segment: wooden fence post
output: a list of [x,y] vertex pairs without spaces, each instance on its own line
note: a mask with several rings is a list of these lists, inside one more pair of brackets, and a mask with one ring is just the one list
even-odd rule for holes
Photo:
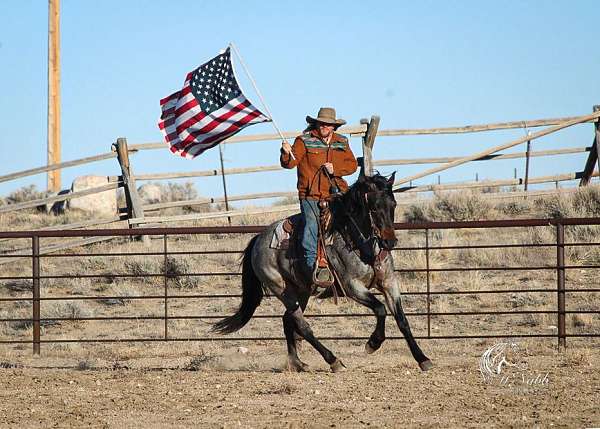
[[131,229],[132,225],[129,220],[133,218],[140,219],[144,218],[143,204],[138,194],[135,179],[129,162],[127,141],[126,138],[118,138],[116,143],[114,145],[116,148],[117,156],[121,169],[122,174],[121,178],[125,194],[127,207],[128,221]]
[[[531,140],[527,140],[526,155],[525,173],[524,186],[524,191],[527,192],[528,190],[529,175],[529,171],[531,152]],[[528,136],[532,133],[528,131]]]
[[[590,152],[587,159],[583,172],[583,176],[580,181],[579,186],[584,186],[588,185],[591,179],[594,168],[597,163],[600,172],[600,119],[597,119],[597,121],[595,124],[595,135],[593,144]],[[600,105],[596,105],[593,107],[593,111],[596,112],[600,110]]]
[[371,118],[370,122],[366,119],[361,119],[360,124],[367,124],[367,130],[363,139],[362,145],[363,153],[362,165],[363,171],[366,176],[371,176],[373,173],[373,169],[372,150],[375,142],[375,138],[379,127],[380,117],[374,114]]

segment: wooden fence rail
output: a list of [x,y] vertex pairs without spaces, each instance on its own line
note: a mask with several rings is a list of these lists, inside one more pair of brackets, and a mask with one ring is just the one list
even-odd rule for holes
[[[458,127],[431,128],[423,129],[392,129],[379,131],[377,136],[396,136],[419,135],[450,134],[457,134],[470,133],[522,128],[522,129],[539,127],[544,126],[558,125],[568,121],[578,120],[581,116],[567,117],[550,119],[528,120],[478,125],[470,125]],[[592,118],[581,122],[598,122],[598,118]]]
[[[524,185],[526,179],[522,178],[510,179],[456,182],[446,184],[410,186],[400,188],[396,191],[408,194],[427,192],[482,188]],[[161,203],[147,204],[143,206],[145,211],[153,211],[170,208],[199,206],[225,202],[225,197],[212,197],[208,198]],[[227,197],[229,201],[243,201],[263,199],[293,197],[297,195],[297,191],[289,191],[285,192],[274,192],[235,195]],[[564,174],[535,177],[529,178],[529,184],[557,183],[559,182],[576,180],[582,177],[583,172],[565,173]],[[593,176],[598,177],[597,171]]]
[[[470,125],[455,127],[416,129],[396,129],[378,130],[376,135],[380,137],[385,136],[395,136],[468,133],[517,128],[532,128],[536,127],[561,124],[568,121],[579,120],[583,116],[548,119],[524,120],[509,122],[478,125]],[[114,146],[111,152],[78,159],[16,172],[0,176],[0,183],[42,173],[109,159],[118,157]],[[279,134],[261,134],[245,136],[235,136],[226,140],[225,144],[255,141],[271,141],[280,139]],[[358,124],[339,128],[339,132],[357,137],[365,136],[367,129],[367,124]],[[142,150],[165,149],[165,144],[161,142],[132,144],[128,147],[130,153]],[[265,167],[254,167],[246,169],[234,169],[226,170],[226,174],[236,174],[263,171],[273,171],[274,165]],[[414,160],[386,160],[375,161],[375,165],[386,165],[382,162],[396,163],[397,165],[430,163],[425,159],[418,159]],[[151,174],[135,176],[140,180],[155,180],[177,178],[170,173],[165,173],[165,175]],[[197,177],[217,175],[221,172],[216,169],[202,172],[180,177]],[[286,138],[291,138],[301,133],[301,131],[288,131],[283,133]],[[598,118],[594,117],[580,122],[598,122]],[[513,156],[512,154],[500,156],[506,159]],[[537,155],[531,156],[544,156],[540,151]],[[443,162],[445,161],[432,161],[432,163]],[[566,151],[562,153],[576,153]],[[488,158],[479,157],[483,160]]]
[[[454,127],[411,129],[393,129],[377,130],[377,137],[400,136],[431,135],[442,134],[459,134],[522,128],[533,128],[545,126],[556,125],[581,118],[581,116],[547,119],[524,120],[509,122],[475,125],[470,125]],[[232,137],[226,140],[225,144],[255,141],[274,141],[282,139],[278,134],[260,134],[262,135],[240,136]],[[368,127],[364,124],[352,126],[342,127],[337,131],[343,134],[348,134],[352,136],[361,137],[365,135]],[[130,150],[145,150],[164,149],[166,145],[162,142],[134,144],[130,145]],[[300,134],[302,131],[292,131],[288,132],[283,132],[285,138],[292,138]],[[583,121],[589,123],[598,122],[597,117]]]
[[[137,181],[159,180],[176,179],[196,177],[204,177],[219,176],[222,174],[220,170],[213,169],[211,170],[205,170],[182,172],[175,172],[144,174],[136,174],[135,177]],[[383,160],[377,160],[372,163],[375,166],[412,165],[446,163],[465,158],[463,157],[440,157],[436,158],[393,159]],[[224,169],[225,175],[232,175],[285,170],[279,165]],[[580,147],[574,148],[531,152],[529,156],[534,157],[550,156],[589,152],[592,147]],[[527,156],[526,152],[506,154],[494,154],[475,159],[472,161],[479,161],[500,160],[524,158]]]
[[[593,146],[531,152],[501,153],[497,152],[580,123],[596,123],[596,134],[600,133],[599,112],[595,107],[595,113],[588,115],[548,119],[527,120],[455,127],[416,129],[395,129],[379,130],[374,115],[370,121],[362,119],[360,124],[339,128],[340,133],[363,139],[363,151],[367,159],[364,165],[371,166],[413,165],[426,164],[443,164],[396,181],[395,190],[409,193],[496,186],[514,186],[523,184],[523,179],[449,183],[442,185],[400,186],[414,180],[471,161],[501,160],[562,155],[589,152],[590,156],[584,172],[580,172],[530,178],[525,182],[532,183],[558,182],[580,178],[585,185],[592,176],[593,165],[598,159],[597,136]],[[117,157],[121,167],[121,176],[113,178],[113,182],[107,185],[67,194],[54,196],[0,207],[0,213],[34,207],[114,189],[126,185],[127,206],[130,226],[145,223],[143,211],[153,211],[175,207],[202,205],[223,202],[294,196],[295,191],[269,192],[239,195],[228,197],[201,198],[196,200],[149,204],[142,204],[137,195],[136,180],[158,180],[265,172],[282,170],[279,165],[195,171],[139,174],[133,175],[127,155],[142,150],[165,149],[164,143],[147,143],[128,145],[125,139],[120,139],[111,152],[8,174],[0,177],[0,183],[33,175]],[[472,155],[460,157],[436,157],[405,159],[370,160],[370,150],[376,137],[474,133],[485,131],[541,127],[550,127],[541,131],[486,150]],[[260,135],[235,136],[226,140],[225,144],[255,141],[280,140],[279,134],[258,134]],[[234,216],[250,212],[229,210],[222,216]],[[291,138],[301,133],[300,131],[284,132],[284,138]],[[214,214],[201,214],[206,218],[218,216]],[[91,226],[96,221],[87,221],[86,225]],[[147,222],[157,222],[156,218],[150,218]],[[275,211],[284,210],[280,205]],[[121,148],[119,156],[116,151]]]
[[[130,219],[130,224],[135,225],[144,225],[144,227],[156,226],[163,223],[213,219],[247,216],[299,211],[299,205],[296,203],[288,205],[249,209],[210,212],[168,216],[147,216],[142,219]],[[578,188],[566,188],[564,189],[557,189],[522,192],[494,192],[481,194],[481,198],[488,200],[505,199],[522,199],[526,197],[536,197],[566,193],[571,193]],[[426,199],[408,198],[402,198],[405,194],[400,194],[396,200],[398,207],[407,206],[422,203],[427,201]],[[434,191],[442,189],[431,189]],[[597,172],[594,176],[598,176]]]
[[66,168],[90,163],[118,157],[116,153],[109,152],[107,153],[91,156],[83,158],[50,165],[44,166],[0,176],[0,183],[38,174],[46,172],[64,169]]
[[[430,164],[448,163],[462,158],[464,157],[437,157],[433,158],[424,158],[398,159],[378,160],[373,162],[374,166],[381,165],[387,166],[398,165],[407,165]],[[564,149],[537,151],[530,152],[529,157],[540,157],[560,155],[572,154],[589,152],[592,148],[591,146],[587,147],[580,147]],[[520,152],[516,153],[503,154],[501,153],[488,155],[472,160],[475,161],[488,161],[512,159],[527,158],[527,152]]]
[[[396,192],[414,193],[415,192],[428,192],[446,190],[498,187],[507,186],[517,186],[526,184],[524,178],[510,179],[460,182],[445,184],[412,186],[398,188]],[[580,179],[583,175],[583,171],[578,172],[556,175],[552,175],[529,178],[529,184],[555,183]],[[598,177],[598,172],[594,172],[593,176]]]
[[600,117],[600,111],[591,114],[578,117],[543,130],[514,140],[504,144],[496,146],[463,158],[450,162],[444,164],[440,166],[431,168],[422,172],[397,180],[394,189],[398,189],[402,184],[442,171],[455,167],[476,159],[492,154],[501,150],[507,149],[526,142],[534,140],[574,125],[595,120]]
[[0,207],[0,213],[10,212],[23,209],[36,207],[57,202],[85,196],[116,189],[122,185],[122,182],[114,182],[106,185],[87,189],[80,191],[34,200],[24,202],[15,204],[11,204]]
[[[225,203],[225,197],[211,197],[207,198],[160,203],[147,204],[143,206],[145,211],[151,211],[169,208],[194,206],[203,205],[207,205],[217,203]],[[240,201],[260,199],[297,196],[297,191],[284,191],[282,192],[273,192],[249,194],[244,194],[231,196],[227,196],[229,201]]]

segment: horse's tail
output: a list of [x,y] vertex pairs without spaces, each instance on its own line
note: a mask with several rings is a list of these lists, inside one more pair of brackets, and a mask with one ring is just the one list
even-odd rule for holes
[[223,334],[229,334],[238,331],[247,324],[260,304],[264,295],[261,281],[256,275],[252,266],[252,251],[256,243],[259,236],[257,235],[251,239],[244,252],[242,263],[242,301],[238,310],[236,313],[219,321],[213,325],[212,331]]

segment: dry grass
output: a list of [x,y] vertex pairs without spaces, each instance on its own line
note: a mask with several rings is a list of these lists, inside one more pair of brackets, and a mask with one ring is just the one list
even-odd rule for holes
[[481,193],[469,191],[463,192],[436,192],[432,200],[420,205],[412,205],[407,208],[405,212],[405,220],[408,222],[433,221],[457,221],[489,219],[495,217],[493,213],[495,209],[488,201],[481,197]]
[[600,216],[600,186],[596,185],[586,186],[571,193],[561,193],[540,197],[515,199],[511,201],[495,201],[484,198],[485,191],[458,191],[436,192],[433,198],[424,200],[401,209],[399,214],[407,222],[482,220],[488,219],[529,217],[550,218],[583,217]]
[[[93,274],[99,277],[80,279],[42,279],[43,296],[66,297],[66,301],[42,301],[42,317],[72,319],[44,325],[42,334],[45,339],[163,337],[163,320],[96,321],[75,322],[78,317],[95,316],[163,316],[165,309],[164,300],[131,300],[130,296],[159,295],[165,292],[163,277],[131,278],[112,278],[109,273],[144,275],[165,273],[163,256],[44,258],[42,269],[44,275]],[[493,205],[476,193],[438,194],[433,200],[398,210],[397,219],[404,215],[407,220],[470,220],[514,216],[538,217],[573,215],[596,215],[600,210],[600,191],[591,187],[560,199],[526,200]],[[142,359],[150,353],[154,356],[181,356],[179,367],[194,370],[232,365],[230,361],[216,360],[214,350],[221,343],[86,344],[56,343],[43,346],[44,352],[58,357],[79,356],[80,362],[88,362],[90,356],[118,366],[130,359]],[[188,276],[196,272],[234,272],[238,270],[239,255],[171,255],[166,262],[169,294],[240,294],[239,276]],[[465,291],[556,288],[555,272],[551,271],[470,271],[466,272],[435,272],[430,275],[430,291]],[[556,316],[549,314],[511,316],[484,315],[474,316],[435,316],[431,318],[432,333],[439,335],[524,333],[528,332],[555,333]],[[516,248],[518,249],[431,250],[430,268],[475,267],[496,267],[553,264],[556,257],[555,248]],[[557,293],[495,294],[473,293],[429,296],[431,311],[443,313],[479,310],[555,310]],[[477,244],[556,243],[555,229],[550,227],[484,230],[430,230],[430,246]],[[171,251],[242,250],[252,235],[209,234],[205,235],[169,237],[168,246]],[[169,317],[231,314],[239,304],[239,299],[171,299],[168,306]],[[309,318],[317,335],[368,335],[374,327],[374,318]],[[161,252],[163,244],[162,239],[152,239],[147,247],[143,242],[122,239],[70,250],[74,253]],[[282,305],[275,299],[265,299],[257,313],[278,315],[276,319],[254,319],[241,335],[281,336]],[[0,217],[5,229],[34,228],[77,219],[72,212],[60,217],[31,211]],[[192,320],[181,319],[168,322],[169,336],[176,337],[212,338],[209,329],[213,319]],[[329,300],[311,300],[308,311],[313,314],[369,312],[358,304],[343,299],[338,308]],[[595,264],[600,262],[600,248],[582,246],[567,249],[567,257],[571,264]],[[568,330],[582,333],[599,331],[600,318],[591,314],[568,315]],[[397,269],[425,268],[425,251],[398,251],[394,255]],[[27,322],[0,322],[0,337],[27,340],[31,338],[31,324]],[[0,281],[0,295],[6,297],[31,297],[31,283],[26,280]],[[406,272],[398,276],[403,292],[425,292],[426,273]],[[31,314],[30,300],[16,303],[0,303],[0,318],[28,318]],[[597,284],[593,270],[571,270],[567,278],[568,287],[591,287]],[[567,241],[598,241],[600,230],[596,227],[567,227]],[[598,296],[571,293],[568,297],[569,309],[598,309]],[[423,231],[398,231],[399,246],[424,246],[425,237]],[[31,261],[27,259],[2,266],[2,276],[21,276],[31,271]],[[425,312],[428,302],[426,295],[405,295],[404,305],[407,312]],[[236,223],[244,225],[268,224],[282,216],[278,213],[234,218]],[[409,317],[416,335],[427,333],[426,317]],[[181,223],[185,225],[213,226],[227,224],[225,218]],[[28,354],[30,350],[3,348],[5,356]],[[388,335],[397,335],[397,328],[388,322]],[[68,297],[98,296],[89,300],[68,300]],[[1,242],[4,249],[16,247],[10,242]],[[246,367],[251,368],[254,360],[244,359]],[[288,388],[283,384],[275,389],[284,393]]]

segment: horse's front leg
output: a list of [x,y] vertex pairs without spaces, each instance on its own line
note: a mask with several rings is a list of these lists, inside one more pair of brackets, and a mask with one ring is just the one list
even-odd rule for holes
[[370,354],[378,350],[385,340],[385,328],[386,310],[385,305],[376,298],[364,285],[361,281],[354,279],[346,283],[349,287],[349,296],[356,301],[372,310],[376,317],[376,326],[365,346],[365,351]]
[[393,314],[398,326],[407,342],[413,357],[417,362],[422,370],[426,371],[432,368],[433,364],[422,351],[414,338],[410,328],[409,323],[405,315],[402,307],[400,289],[393,271],[393,266],[388,266],[386,272],[383,283],[381,286],[381,290],[385,297],[386,303],[391,313]]

